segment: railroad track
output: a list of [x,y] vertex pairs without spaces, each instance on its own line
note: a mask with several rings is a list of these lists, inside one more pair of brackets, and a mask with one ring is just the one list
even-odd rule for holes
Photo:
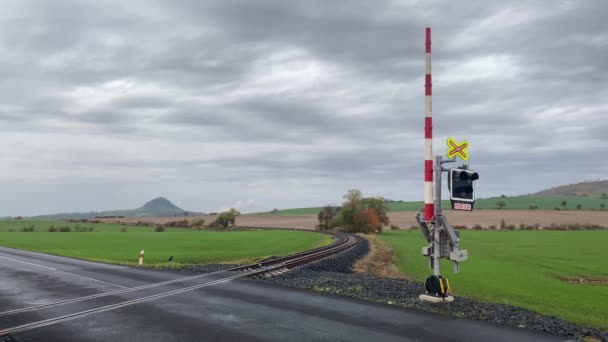
[[111,297],[132,292],[136,293],[165,286],[179,285],[181,283],[196,281],[210,277],[217,278],[208,281],[171,290],[167,290],[150,295],[144,295],[136,298],[77,311],[37,321],[21,323],[11,327],[4,327],[0,324],[0,337],[15,333],[27,331],[72,320],[90,315],[171,296],[203,288],[228,282],[235,279],[256,276],[270,276],[282,273],[299,266],[348,250],[357,244],[357,238],[352,235],[340,233],[333,233],[337,241],[331,245],[283,257],[221,271],[182,278],[156,283],[102,293],[28,307],[0,312],[0,322],[2,322],[2,317],[12,316],[14,317],[26,312],[41,311],[83,302],[105,297]]

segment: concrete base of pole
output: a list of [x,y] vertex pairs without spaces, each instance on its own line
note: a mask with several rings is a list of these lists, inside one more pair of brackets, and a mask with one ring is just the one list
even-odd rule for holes
[[454,297],[449,295],[445,297],[435,296],[424,294],[423,294],[419,296],[419,300],[436,303],[445,302],[452,302],[454,301]]

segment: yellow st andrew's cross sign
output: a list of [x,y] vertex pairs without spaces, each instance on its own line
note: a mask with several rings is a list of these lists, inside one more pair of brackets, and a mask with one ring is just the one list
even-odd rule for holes
[[448,149],[447,153],[447,157],[450,158],[454,158],[452,157],[458,156],[464,161],[468,160],[468,154],[467,149],[469,146],[467,139],[460,143],[457,143],[452,137],[448,137],[447,142]]

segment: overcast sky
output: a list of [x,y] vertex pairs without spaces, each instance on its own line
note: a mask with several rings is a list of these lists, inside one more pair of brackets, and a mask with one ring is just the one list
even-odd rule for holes
[[165,196],[183,209],[209,212],[234,205],[247,212],[338,203],[348,188],[360,188],[365,195],[407,200],[423,200],[424,27],[433,29],[433,101],[435,154],[446,154],[445,138],[469,139],[471,167],[479,171],[478,196],[529,194],[548,187],[608,176],[608,119],[608,1],[272,1],[44,1],[4,0],[0,4],[0,216],[134,208],[157,196]]

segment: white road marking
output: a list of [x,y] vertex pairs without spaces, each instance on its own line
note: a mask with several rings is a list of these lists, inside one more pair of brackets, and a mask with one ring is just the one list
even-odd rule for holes
[[65,271],[58,270],[55,268],[50,267],[37,264],[24,261],[16,259],[0,256],[0,258],[10,260],[16,262],[48,269],[54,271],[68,274],[76,276],[87,279],[93,281],[121,288],[129,288],[124,286],[107,282],[97,279],[77,274]]
[[136,304],[170,296],[206,287],[231,281],[231,280],[244,277],[252,273],[252,272],[240,274],[225,278],[216,280],[201,284],[149,296],[126,301],[119,303],[104,306],[75,313],[62,316],[25,324],[18,326],[1,330],[0,331],[0,336],[21,331],[25,331],[56,324],[62,322],[69,321],[92,314],[104,312]]
[[97,279],[81,275],[78,274],[65,271],[57,271],[59,272],[68,274],[80,277],[93,281],[109,285],[125,289],[127,288],[129,288],[124,286],[107,282]]
[[0,256],[0,258],[1,258],[21,263],[26,264],[43,268],[55,271],[57,271],[58,270],[54,268],[41,265],[27,262],[19,260],[6,257]]

